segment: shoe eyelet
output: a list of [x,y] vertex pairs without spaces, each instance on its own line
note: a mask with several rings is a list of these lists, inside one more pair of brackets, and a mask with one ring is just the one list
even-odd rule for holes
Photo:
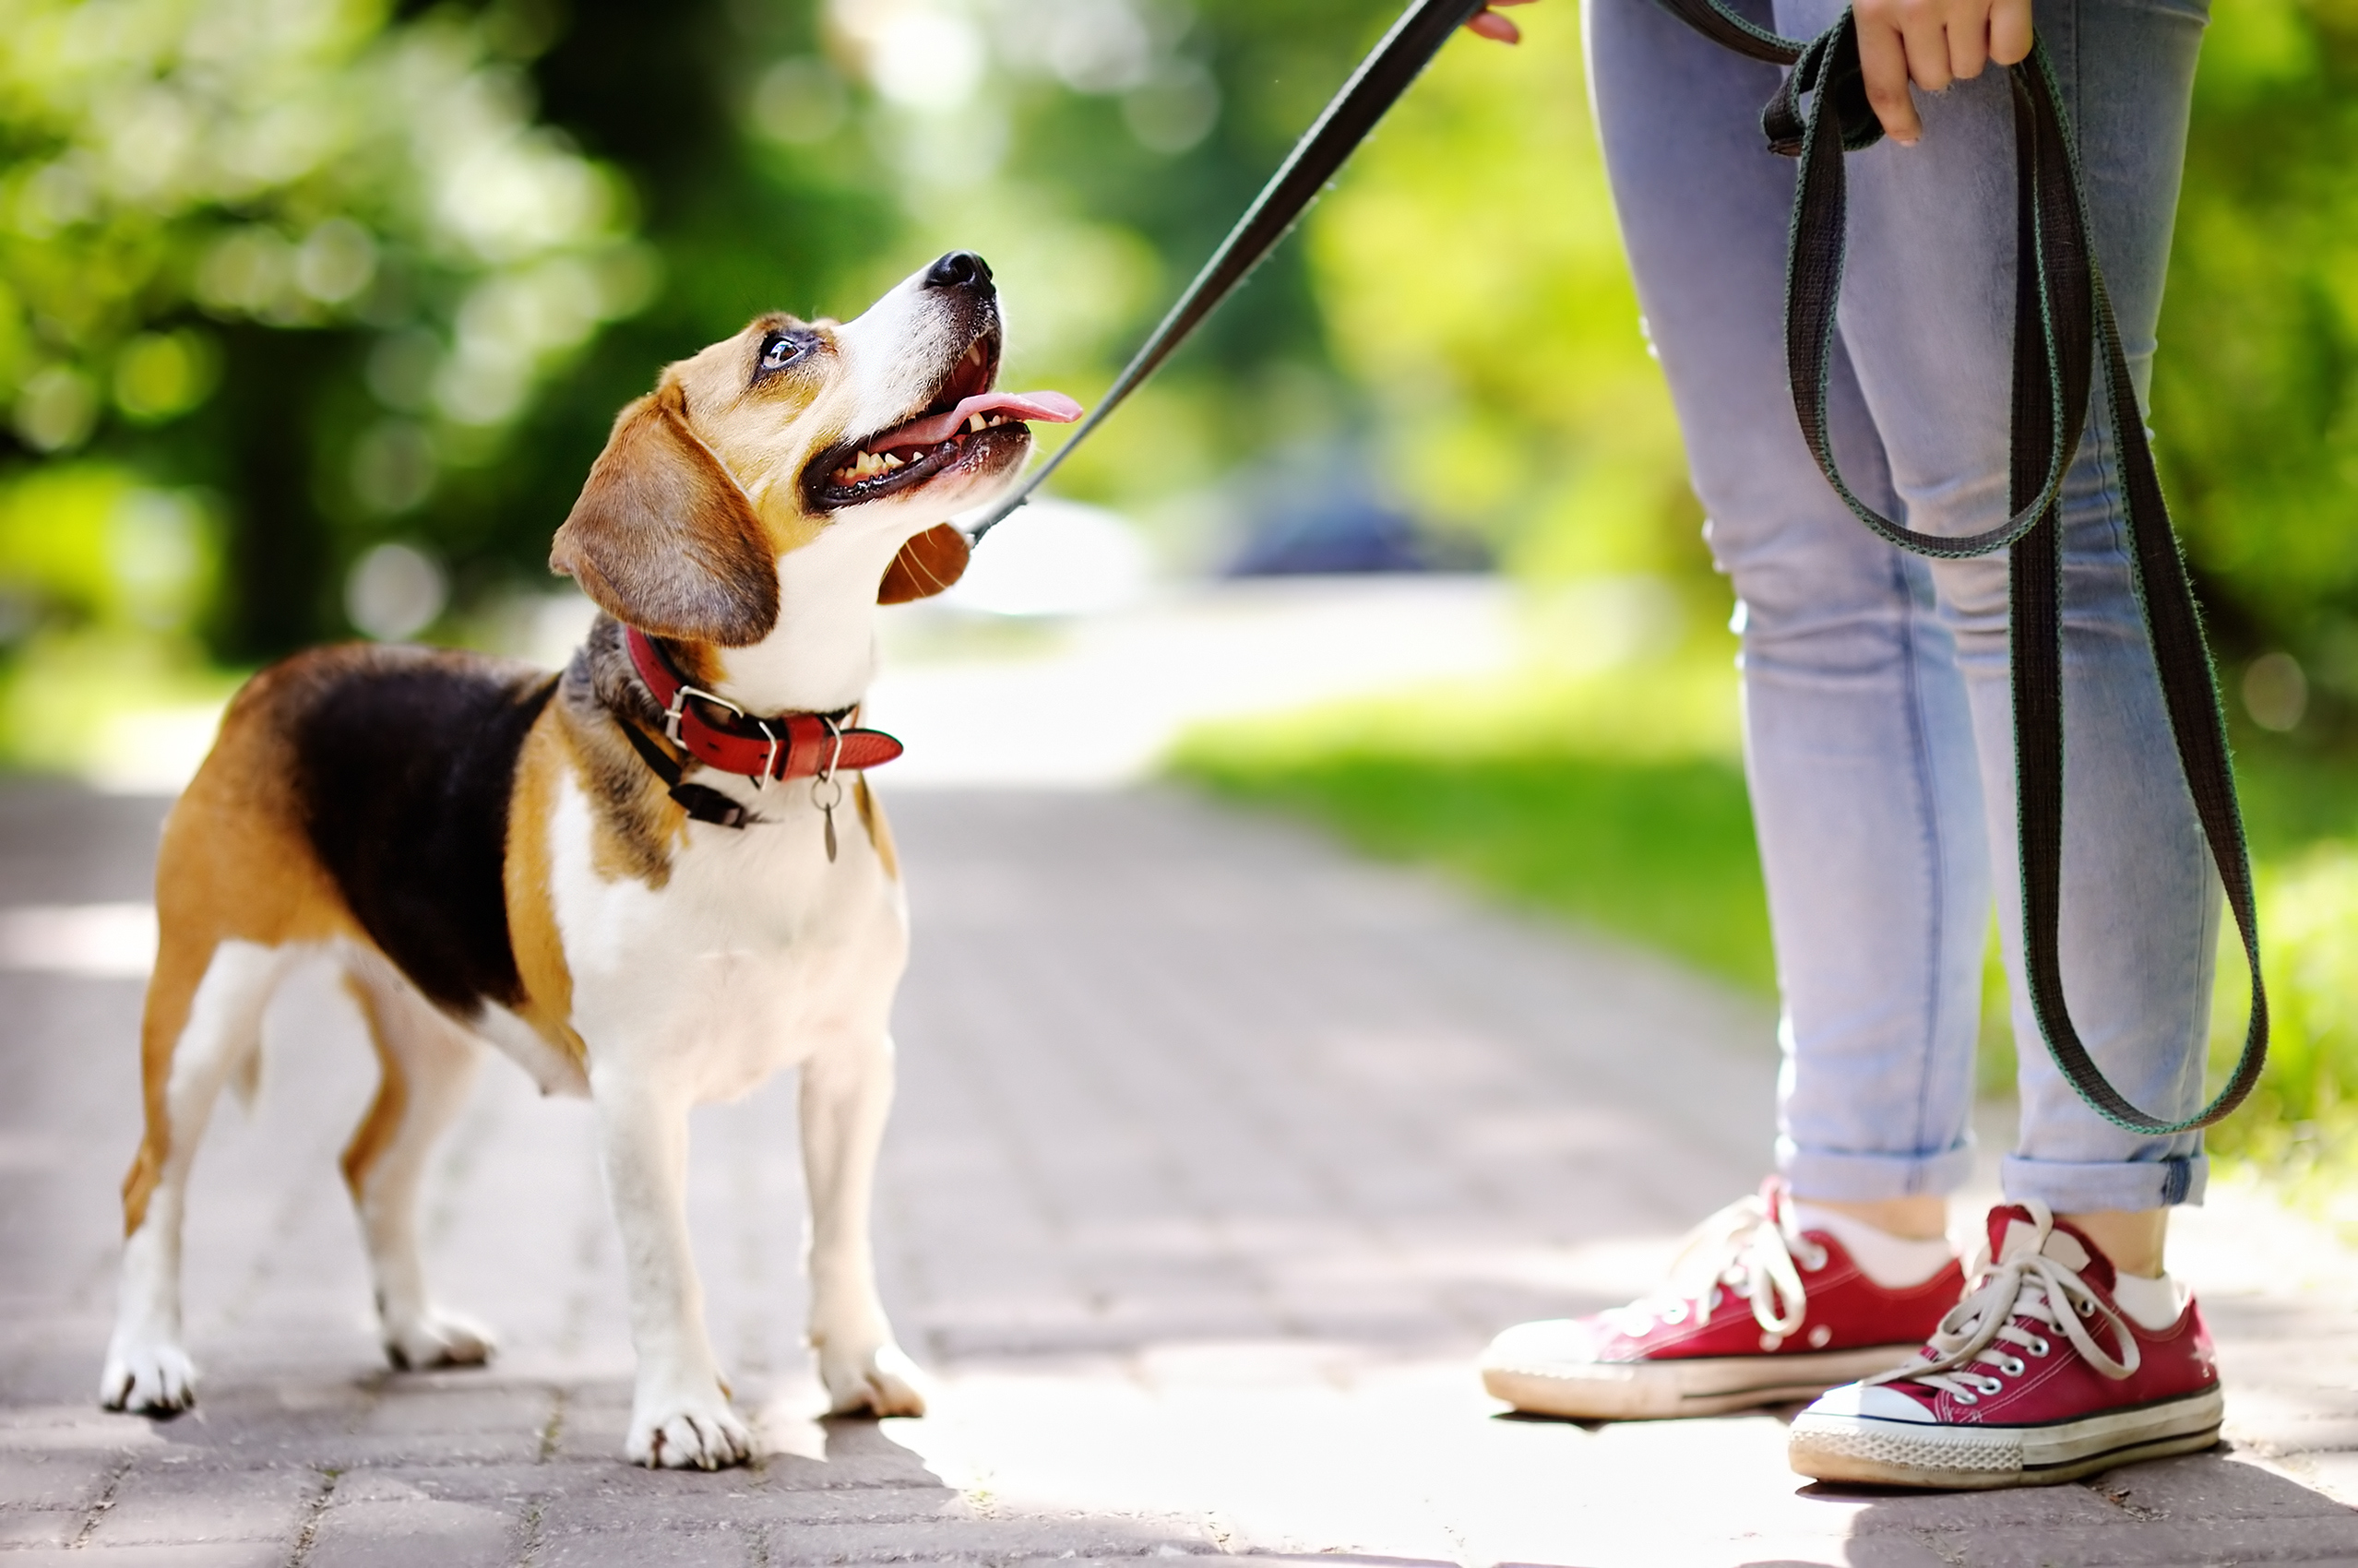
[[1979,1396],[1972,1392],[1963,1390],[1954,1391],[1952,1396],[1957,1403],[1971,1406],[1979,1404]]
[[1799,1259],[1802,1269],[1806,1272],[1816,1272],[1825,1269],[1829,1260],[1829,1253],[1823,1248],[1817,1248]]
[[2019,1357],[2009,1357],[1998,1364],[2004,1375],[2020,1377],[2027,1370],[2027,1363]]
[[2004,1382],[1996,1377],[1984,1377],[1978,1378],[1978,1387],[1983,1396],[1995,1396],[2005,1391]]
[[2082,1300],[2075,1303],[2078,1314],[2084,1318],[2092,1318],[2095,1312],[2095,1305],[2092,1301]]
[[2052,1348],[2051,1343],[2043,1337],[2034,1339],[2027,1348],[2029,1354],[2035,1358],[2043,1358],[2049,1354]]
[[1682,1302],[1664,1309],[1659,1314],[1661,1322],[1666,1325],[1674,1326],[1684,1323],[1688,1315],[1686,1305]]

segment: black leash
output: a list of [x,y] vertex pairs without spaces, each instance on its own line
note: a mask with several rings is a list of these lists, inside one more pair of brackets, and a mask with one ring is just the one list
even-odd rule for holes
[[[2162,497],[2114,313],[2090,244],[2083,180],[2043,47],[2007,71],[2013,92],[2018,172],[2018,273],[2011,401],[2010,517],[1995,528],[1959,539],[1923,534],[1880,516],[1851,492],[1836,464],[1826,410],[1844,255],[1846,200],[1843,153],[1871,146],[1883,135],[1864,92],[1852,14],[1807,42],[1766,31],[1716,0],[1657,0],[1708,38],[1754,59],[1792,68],[1761,118],[1770,150],[1800,160],[1790,237],[1785,325],[1789,374],[1800,428],[1826,478],[1856,517],[1895,546],[1948,560],[2009,550],[2010,650],[2026,965],[2034,1012],[2057,1068],[2090,1107],[2116,1125],[2149,1136],[2208,1127],[2231,1112],[2253,1091],[2265,1062],[2268,1029],[2254,892],[2216,682],[2186,569]],[[2091,1060],[2069,1015],[2060,974],[2059,927],[2063,833],[2062,535],[2056,505],[2079,445],[2099,353],[2128,510],[2136,583],[2185,780],[2236,921],[2252,978],[2252,1007],[2243,1051],[2226,1086],[2199,1114],[2174,1123],[2150,1116],[2124,1098]],[[1023,505],[1070,453],[1148,377],[1298,220],[1326,183],[1482,0],[1415,0],[1314,123],[1209,263],[1066,444],[971,529],[975,540]]]
[[1185,292],[1070,437],[1008,495],[971,527],[970,537],[975,542],[1030,498],[1073,450],[1117,409],[1244,279],[1301,218],[1328,181],[1458,29],[1483,7],[1487,0],[1414,0],[1331,100]]

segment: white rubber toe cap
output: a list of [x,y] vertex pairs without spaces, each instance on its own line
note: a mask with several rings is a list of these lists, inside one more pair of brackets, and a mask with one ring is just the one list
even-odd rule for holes
[[1852,1384],[1831,1389],[1808,1407],[1803,1416],[1932,1424],[1935,1418],[1923,1403],[1884,1384]]
[[1597,1361],[1596,1345],[1590,1325],[1577,1320],[1558,1319],[1524,1323],[1503,1331],[1495,1338],[1481,1359],[1482,1367],[1539,1372],[1551,1367],[1590,1365]]

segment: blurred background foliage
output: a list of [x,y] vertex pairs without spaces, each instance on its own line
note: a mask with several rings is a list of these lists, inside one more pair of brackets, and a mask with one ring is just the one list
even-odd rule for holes
[[[1391,13],[1385,0],[706,0],[662,7],[551,0],[410,6],[364,0],[0,0],[0,662],[54,692],[140,647],[148,668],[239,668],[335,635],[468,636],[545,584],[544,547],[615,410],[670,360],[770,307],[846,315],[934,252],[961,244],[993,258],[1016,326],[1010,377],[1091,393],[1114,369]],[[1316,494],[1399,519],[1398,564],[1502,560],[1518,573],[1704,569],[1664,398],[1645,358],[1585,118],[1573,7],[1559,6],[1522,52],[1456,47],[1309,225],[1078,463],[1066,488],[1125,509],[1181,567],[1232,560],[1275,497]],[[40,754],[25,697],[0,733],[19,758]]]
[[[943,248],[971,245],[994,263],[1013,320],[1009,381],[1096,394],[1397,7],[1394,0],[0,0],[0,761],[59,764],[106,714],[217,695],[244,669],[310,641],[355,634],[494,643],[550,589],[544,552],[616,410],[673,360],[770,307],[844,316]],[[1137,522],[1172,571],[1494,564],[1542,599],[1590,583],[1645,584],[1652,663],[1601,674],[1541,671],[1513,691],[1415,693],[1192,748],[1181,766],[1221,790],[1310,812],[1379,850],[1438,861],[1504,893],[1684,954],[1745,986],[1771,983],[1727,678],[1726,588],[1710,575],[1665,395],[1645,349],[1590,127],[1572,0],[1521,10],[1522,50],[1455,42],[1292,240],[1059,481]],[[2346,1119],[2343,1084],[2358,1084],[2358,0],[2238,0],[2218,8],[2206,49],[2153,398],[2159,451],[2217,636],[2289,997],[2269,1116],[2232,1124],[2281,1162]]]
[[[660,365],[769,307],[846,315],[937,249],[971,244],[994,261],[1017,327],[1010,376],[1089,395],[1102,386],[1392,11],[1391,0],[688,0],[656,10],[609,0],[0,0],[0,658],[15,670],[91,626],[234,667],[348,632],[457,634],[545,583],[543,550],[613,413]],[[1427,560],[1496,563],[1526,580],[1647,572],[1715,603],[1666,400],[1640,339],[1581,91],[1576,6],[1531,8],[1521,51],[1453,45],[1291,243],[1069,474],[1069,492],[1124,508],[1183,566],[1232,561],[1271,498],[1311,489],[1398,514]],[[2206,53],[2153,411],[2180,516],[2226,651],[2261,723],[2333,750],[2358,694],[2358,535],[2347,516],[2358,467],[2358,5],[2352,0],[2239,0],[2218,15]]]

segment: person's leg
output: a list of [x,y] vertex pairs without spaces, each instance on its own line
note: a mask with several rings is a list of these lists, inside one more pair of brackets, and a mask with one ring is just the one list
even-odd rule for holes
[[[1927,1360],[1825,1396],[1793,1422],[1793,1467],[1816,1479],[1951,1487],[2053,1482],[2215,1442],[2221,1405],[2198,1311],[2160,1270],[2167,1206],[2199,1198],[2204,1175],[2198,1137],[2147,1138],[2115,1129],[2079,1102],[2051,1064],[2022,996],[2004,561],[1940,563],[1934,574],[1971,694],[2020,1044],[2024,1124],[1968,1304],[1931,1337]],[[2198,1102],[2218,895],[2179,772],[2125,548],[2118,474],[2101,394],[2065,495],[2066,854],[2061,941],[2065,984],[2083,1040],[2121,1091],[2150,1111],[2184,1115]],[[1840,323],[1909,523],[1926,531],[1962,534],[2004,516],[2014,244],[2011,124],[2002,74],[1918,98],[1926,131],[1916,148],[1878,147],[1852,160],[1852,253]],[[2100,258],[2140,374],[2150,356],[2202,12],[2197,0],[2041,0],[2035,16],[2077,125]],[[1788,0],[1788,30],[1831,22],[1836,0]]]
[[[1944,1198],[1967,1174],[1971,1066],[1989,892],[1971,716],[1927,568],[1860,529],[1821,479],[1801,439],[1785,377],[1780,321],[1792,164],[1767,152],[1757,120],[1778,74],[1720,50],[1644,0],[1590,0],[1585,11],[1592,86],[1609,173],[1649,331],[1669,379],[1715,554],[1740,599],[1747,767],[1772,919],[1783,1014],[1778,1166],[1787,1180],[1708,1220],[1663,1292],[1597,1318],[1525,1324],[1499,1336],[1482,1363],[1491,1391],[1527,1410],[1594,1418],[1697,1413],[1808,1395],[1906,1359],[1955,1301],[1963,1282],[1944,1235]],[[1839,443],[1861,483],[1893,505],[1879,480],[1881,447],[1847,372],[1834,388]]]
[[[2218,909],[2217,885],[2180,773],[2131,576],[2117,469],[2101,390],[2065,496],[2066,843],[2061,941],[2066,986],[2080,1033],[2100,1065],[2133,1101],[2159,1114],[2184,1115],[2198,1104]],[[1926,133],[1917,148],[1884,145],[1852,158],[1852,250],[1840,317],[1846,346],[1888,452],[1889,474],[1913,528],[1947,534],[1985,529],[2004,515],[2014,253],[2012,134],[2005,77],[1995,72],[1920,101]],[[2096,245],[2140,387],[2150,368],[2203,11],[2201,0],[2057,0],[2039,6],[2036,21],[2078,132]],[[2159,1267],[2155,1209],[2200,1198],[2204,1169],[2197,1135],[2150,1139],[2112,1127],[2079,1101],[2044,1051],[2016,961],[2010,961],[2023,1099],[2022,1141],[2003,1172],[2009,1197],[2041,1199]],[[1932,567],[1971,695],[1995,873],[1999,921],[2010,960],[2021,951],[2005,559],[1990,557]],[[1832,21],[1833,0],[1788,0],[1780,18],[1803,30]]]
[[[1742,636],[1746,764],[1774,933],[1781,1004],[1779,1168],[1803,1199],[1859,1208],[1889,1230],[1939,1234],[1943,1198],[1970,1170],[1971,1067],[1990,888],[1972,729],[1949,631],[1936,612],[1928,567],[1868,534],[1833,495],[1802,442],[1786,377],[1781,317],[1793,163],[1767,151],[1757,117],[1779,76],[1712,44],[1646,0],[1591,0],[1586,12],[1590,75],[1605,158],[1642,308],[1673,394],[1716,561],[1734,582]],[[1858,484],[1890,505],[1880,444],[1845,366],[1836,367],[1837,442]]]

